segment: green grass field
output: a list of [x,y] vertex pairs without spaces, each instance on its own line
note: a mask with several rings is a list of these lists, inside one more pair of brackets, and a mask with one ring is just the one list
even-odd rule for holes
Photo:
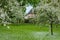
[[50,35],[49,28],[48,26],[39,25],[29,24],[21,24],[19,25],[10,25],[10,26],[9,30],[7,27],[0,26],[0,40],[60,40],[60,27],[56,27],[58,28],[54,27],[53,32],[54,30],[54,35]]

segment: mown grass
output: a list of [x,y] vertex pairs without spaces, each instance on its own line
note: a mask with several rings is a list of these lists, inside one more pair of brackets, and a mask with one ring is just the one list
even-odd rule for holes
[[[53,37],[51,34],[50,36],[49,27],[44,25],[40,25],[28,24],[23,24],[15,25],[17,24],[8,25],[10,26],[9,30],[7,27],[1,26],[0,27],[0,40],[59,40],[60,38],[60,27],[55,28],[57,27],[55,27],[53,28],[54,32],[54,33]],[[59,24],[59,26],[60,26],[60,25]]]

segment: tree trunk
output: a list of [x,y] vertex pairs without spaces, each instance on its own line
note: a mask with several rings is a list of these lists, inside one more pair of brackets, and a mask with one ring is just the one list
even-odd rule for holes
[[53,35],[53,22],[51,20],[50,27],[51,35]]

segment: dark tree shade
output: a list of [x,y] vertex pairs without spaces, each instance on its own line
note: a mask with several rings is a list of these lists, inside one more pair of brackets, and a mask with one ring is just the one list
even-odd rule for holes
[[16,0],[19,2],[23,1],[22,4],[22,6],[28,3],[29,3],[35,6],[41,1],[39,0]]

